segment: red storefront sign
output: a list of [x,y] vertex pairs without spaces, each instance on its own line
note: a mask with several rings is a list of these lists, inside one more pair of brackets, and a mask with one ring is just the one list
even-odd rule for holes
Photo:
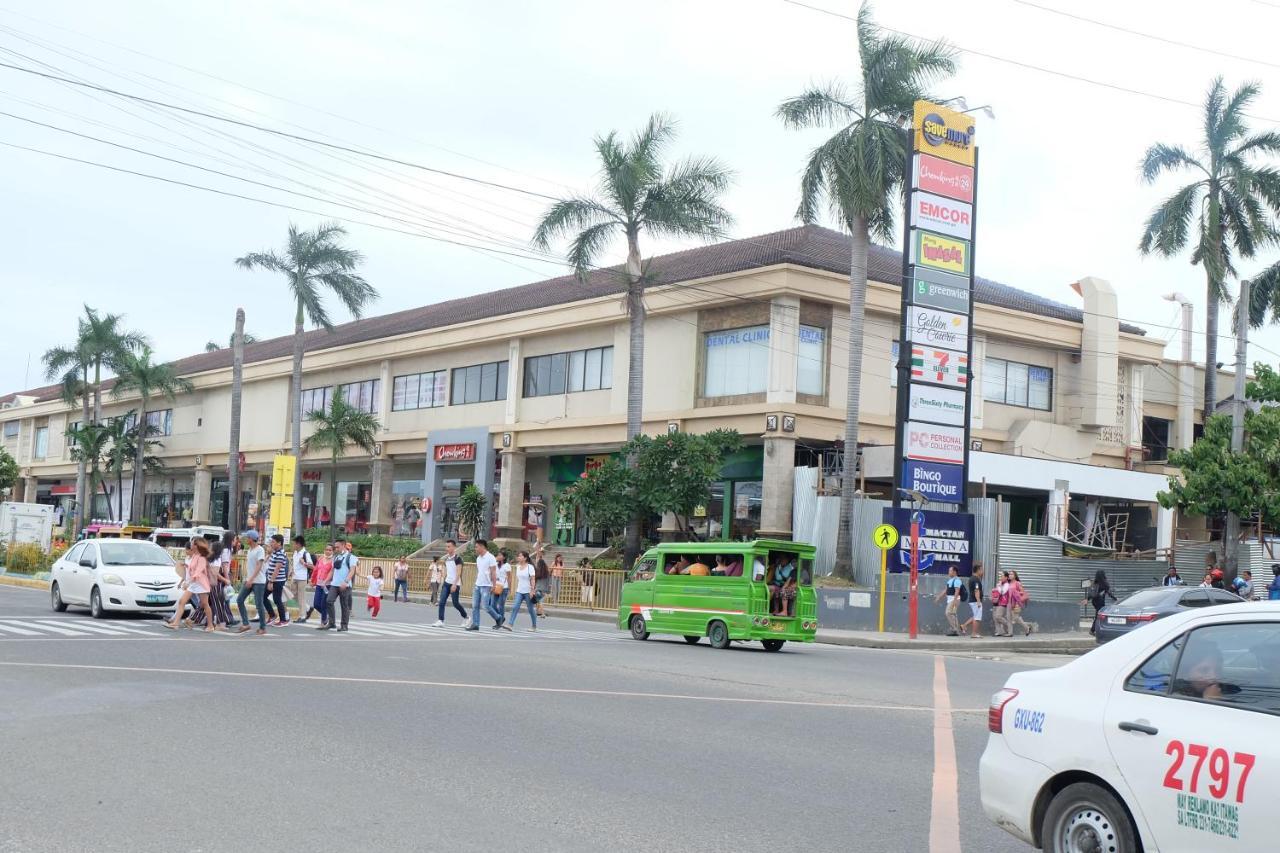
[[472,443],[464,444],[446,444],[436,446],[434,450],[434,461],[438,463],[470,462],[476,460],[476,444]]
[[76,489],[75,485],[55,485],[50,488],[50,495],[73,495],[76,493]]
[[302,482],[320,482],[322,479],[322,472],[318,470],[312,470],[302,472]]
[[940,195],[963,202],[972,203],[974,194],[974,168],[925,154],[920,153],[915,156],[913,182],[915,188]]

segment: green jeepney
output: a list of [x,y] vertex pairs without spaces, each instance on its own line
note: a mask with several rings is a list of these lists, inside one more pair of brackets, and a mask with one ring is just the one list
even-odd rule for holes
[[634,639],[645,640],[652,633],[680,635],[691,645],[706,636],[714,648],[727,648],[732,641],[760,641],[769,652],[781,649],[785,641],[814,642],[817,626],[817,607],[813,581],[815,548],[809,544],[763,539],[747,542],[695,542],[665,543],[648,550],[634,565],[622,587],[617,627],[630,631]]

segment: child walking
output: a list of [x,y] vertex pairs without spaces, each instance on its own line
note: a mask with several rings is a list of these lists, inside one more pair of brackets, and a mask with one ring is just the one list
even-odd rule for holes
[[376,619],[380,612],[380,608],[383,583],[383,574],[381,566],[375,566],[372,571],[372,575],[368,582],[367,610],[371,611],[372,617]]

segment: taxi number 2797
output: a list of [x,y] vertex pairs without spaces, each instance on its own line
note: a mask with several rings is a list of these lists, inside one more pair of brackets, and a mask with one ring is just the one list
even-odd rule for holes
[[1233,755],[1221,748],[1212,748],[1201,744],[1185,743],[1176,739],[1169,742],[1165,751],[1173,760],[1163,780],[1163,786],[1176,791],[1184,791],[1184,780],[1179,776],[1184,760],[1189,764],[1194,760],[1194,766],[1190,769],[1188,782],[1190,793],[1196,794],[1202,768],[1207,764],[1209,777],[1208,793],[1216,799],[1223,799],[1230,789],[1233,765],[1239,767],[1238,783],[1236,789],[1235,802],[1241,805],[1244,801],[1246,783],[1256,760],[1256,755],[1236,751]]

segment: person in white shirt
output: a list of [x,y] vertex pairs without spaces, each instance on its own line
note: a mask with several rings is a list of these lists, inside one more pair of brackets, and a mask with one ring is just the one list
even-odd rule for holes
[[533,597],[533,589],[535,570],[527,551],[519,551],[516,558],[515,573],[516,588],[510,623],[501,625],[508,631],[512,631],[522,605],[526,605],[532,622],[531,631],[536,631],[537,619]]
[[504,550],[495,555],[497,563],[495,570],[495,582],[493,590],[494,609],[505,617],[506,605],[510,592],[510,575],[511,567]]
[[246,555],[244,579],[237,601],[241,621],[240,634],[252,630],[249,622],[246,605],[247,598],[252,594],[257,611],[259,625],[257,634],[262,635],[266,634],[266,554],[259,542],[259,536],[256,530],[248,530],[244,537],[250,541],[250,549]]
[[469,624],[467,611],[459,604],[459,596],[461,584],[462,559],[456,552],[456,541],[449,538],[446,542],[446,554],[444,558],[444,587],[439,597],[438,604],[438,620],[434,627],[445,627],[444,615],[447,603],[452,597],[452,603],[463,619],[461,627],[465,627]]
[[473,610],[470,624],[466,630],[478,632],[481,610],[489,614],[494,620],[493,630],[498,630],[504,620],[503,614],[498,612],[494,606],[493,589],[497,573],[497,560],[488,550],[487,539],[475,539],[477,575],[473,595]]
[[[307,549],[304,536],[298,535],[293,538],[292,570],[288,586],[297,605],[299,614],[304,613],[304,602],[311,571],[314,567],[314,559]],[[300,624],[306,621],[304,617],[298,620]]]
[[441,583],[443,576],[443,566],[438,558],[432,561],[429,568],[429,581],[430,603],[434,605],[438,603]]
[[375,566],[372,571],[372,574],[368,581],[367,594],[367,611],[371,612],[372,618],[376,619],[380,612],[380,605],[382,594],[382,588],[384,583],[382,569],[380,566]]

